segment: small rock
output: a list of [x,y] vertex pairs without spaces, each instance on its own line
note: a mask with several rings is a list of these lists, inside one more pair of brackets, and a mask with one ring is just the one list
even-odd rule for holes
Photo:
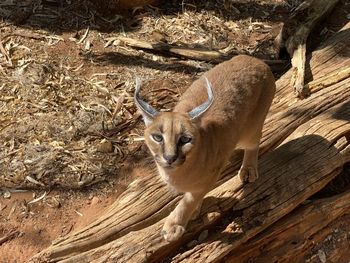
[[99,144],[97,147],[97,150],[101,152],[108,153],[110,153],[114,151],[113,144],[109,141],[105,139],[103,139]]
[[49,207],[54,208],[60,208],[61,206],[61,204],[57,198],[52,196],[49,196],[45,198],[45,202]]
[[91,46],[91,42],[88,40],[87,40],[84,47],[85,50],[90,50]]
[[100,199],[99,198],[95,196],[95,198],[94,196],[91,200],[91,205],[95,205],[99,203],[100,201]]
[[6,190],[3,194],[3,197],[6,199],[10,199],[11,198],[11,194],[10,191]]
[[324,251],[322,250],[318,250],[318,253],[317,254],[319,258],[322,263],[326,263],[326,255]]
[[198,242],[203,242],[208,236],[208,230],[203,230],[205,231],[202,231],[198,238]]

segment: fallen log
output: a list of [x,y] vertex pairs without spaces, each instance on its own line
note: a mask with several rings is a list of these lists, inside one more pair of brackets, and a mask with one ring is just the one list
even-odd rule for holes
[[209,50],[194,48],[184,47],[173,45],[166,43],[162,42],[158,42],[154,43],[125,37],[120,37],[117,39],[121,41],[127,45],[136,48],[149,50],[159,52],[161,52],[175,56],[185,57],[186,58],[209,62],[218,63],[228,58],[224,53],[217,51],[213,50]]
[[[224,261],[228,263],[241,262],[239,263],[252,262],[268,263],[281,262],[306,262],[306,257],[311,248],[323,240],[325,236],[324,232],[328,235],[332,230],[328,226],[334,222],[339,218],[346,214],[350,214],[350,191],[341,194],[323,199],[311,201],[307,204],[301,206],[273,225],[255,237],[231,252]],[[341,261],[332,261],[336,263]],[[349,241],[345,240],[346,244]]]
[[309,95],[310,91],[305,83],[306,52],[306,43],[309,35],[313,29],[326,15],[330,13],[339,0],[306,0],[300,4],[300,5],[292,14],[288,21],[284,24],[280,33],[276,39],[277,44],[280,48],[285,47],[291,58],[293,73],[291,81],[291,85],[294,87],[294,91],[297,96],[301,98],[304,98]]
[[[236,52],[230,52],[230,54],[224,53],[220,51],[203,49],[180,46],[170,44],[163,42],[151,42],[124,37],[119,37],[115,39],[117,39],[126,45],[138,49],[147,50],[151,52],[168,56],[190,59],[209,62],[212,63],[219,63],[229,59],[233,56],[239,54]],[[273,72],[282,72],[281,68],[289,62],[286,60],[266,60],[265,58],[264,62],[270,66]]]
[[[313,130],[320,135],[308,135],[292,140],[286,138],[296,130],[299,126],[328,111],[332,107],[349,101],[350,93],[350,78],[345,78],[338,82],[314,91],[310,98],[300,101],[290,95],[289,80],[292,72],[288,71],[277,83],[277,94],[263,132],[260,167],[262,176],[257,182],[243,187],[235,176],[238,166],[234,163],[230,164],[223,173],[224,183],[209,193],[204,203],[201,220],[192,222],[189,226],[189,231],[179,243],[169,244],[160,239],[159,232],[163,219],[176,204],[178,198],[166,188],[158,178],[154,169],[144,180],[135,181],[118,199],[101,218],[84,229],[58,240],[50,247],[33,258],[32,262],[62,261],[71,262],[86,262],[86,260],[101,262],[110,260],[116,262],[135,262],[154,261],[174,251],[177,247],[198,236],[204,229],[212,227],[215,222],[224,221],[224,214],[234,208],[236,212],[232,215],[240,222],[245,234],[228,233],[223,240],[232,242],[230,246],[224,246],[214,238],[220,236],[221,231],[210,233],[210,239],[214,243],[207,243],[210,249],[203,244],[199,244],[186,252],[184,247],[180,256],[168,258],[176,262],[198,256],[202,259],[210,253],[222,257],[241,244],[261,231],[292,210],[301,202],[320,189],[340,171],[347,155],[346,141],[332,146],[329,141],[338,141],[339,134],[345,134],[349,128],[347,122],[336,121],[338,132],[333,134],[316,126]],[[323,75],[334,74],[337,68],[349,65],[350,49],[348,45],[350,38],[350,32],[346,30],[335,35],[311,55],[310,66],[315,81]],[[272,210],[268,212],[262,208],[270,206]],[[341,117],[349,120],[349,116],[344,113]],[[271,152],[275,148],[284,141],[283,145]],[[289,196],[294,193],[299,193],[295,196]],[[326,128],[333,129],[329,124]],[[253,222],[254,217],[259,221]],[[256,215],[255,211],[262,213]],[[252,221],[252,225],[246,222]]]

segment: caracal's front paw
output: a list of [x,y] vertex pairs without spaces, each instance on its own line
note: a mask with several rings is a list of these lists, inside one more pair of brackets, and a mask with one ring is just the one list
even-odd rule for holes
[[165,240],[169,242],[173,242],[176,241],[182,237],[185,232],[185,228],[183,226],[176,224],[170,220],[166,220],[162,230],[162,234]]
[[254,182],[258,177],[258,171],[256,167],[252,166],[248,166],[246,167],[241,167],[239,171],[239,176],[241,180],[243,183]]

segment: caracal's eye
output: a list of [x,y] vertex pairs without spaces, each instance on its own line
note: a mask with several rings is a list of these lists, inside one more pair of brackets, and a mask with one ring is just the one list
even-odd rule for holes
[[191,142],[192,138],[190,136],[186,135],[182,135],[179,140],[179,143],[183,145],[188,143]]
[[163,142],[163,136],[160,134],[153,134],[151,135],[153,139],[153,140],[160,143],[161,142]]

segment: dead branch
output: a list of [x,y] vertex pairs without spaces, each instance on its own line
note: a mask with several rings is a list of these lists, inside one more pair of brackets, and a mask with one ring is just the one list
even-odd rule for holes
[[16,231],[12,231],[4,236],[0,238],[0,245],[16,237],[19,233],[19,231],[15,230]]
[[[174,56],[178,57],[203,61],[214,63],[219,63],[228,59],[235,54],[230,54],[230,55],[217,51],[186,47],[182,47],[161,42],[153,43],[145,41],[137,40],[125,37],[119,37],[118,39],[122,41],[125,44],[131,47],[135,48],[148,50],[160,53],[164,55],[170,56]],[[286,60],[264,60],[264,62],[274,68],[280,67],[285,64],[286,64]]]
[[162,42],[153,43],[124,37],[117,38],[127,45],[136,48],[143,49],[160,52],[166,53],[168,55],[178,56],[191,59],[199,60],[201,61],[216,62],[218,63],[228,58],[226,55],[218,51],[200,49],[185,47],[181,47],[174,45],[169,44]]

